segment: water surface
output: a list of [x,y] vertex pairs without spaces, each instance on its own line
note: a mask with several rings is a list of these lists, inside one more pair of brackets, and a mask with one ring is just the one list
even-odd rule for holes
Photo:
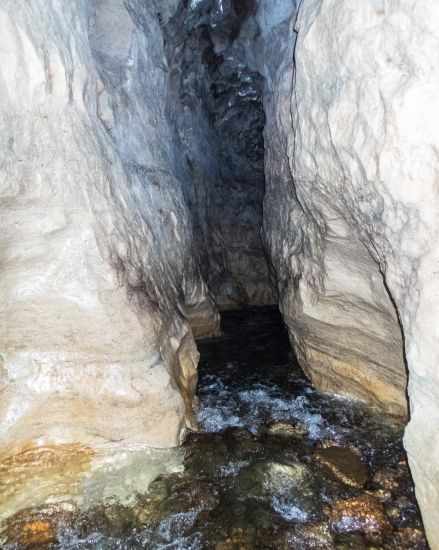
[[135,549],[139,548],[179,550],[276,549],[422,549],[427,548],[402,443],[402,428],[393,421],[348,400],[324,395],[313,389],[298,366],[289,346],[287,334],[277,310],[270,307],[223,313],[223,337],[198,343],[201,355],[198,392],[200,432],[189,435],[183,447],[184,470],[157,478],[151,485],[148,494],[139,497],[135,508],[107,507],[85,516],[73,526],[60,529],[58,541],[52,548],[73,549]]

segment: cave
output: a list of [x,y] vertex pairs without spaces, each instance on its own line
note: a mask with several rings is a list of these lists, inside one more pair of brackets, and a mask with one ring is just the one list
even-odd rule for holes
[[437,182],[439,133],[433,113],[438,112],[439,65],[436,61],[439,8],[428,1],[274,0],[17,0],[0,5],[0,87],[2,98],[0,213],[0,546],[5,549],[30,548],[326,548],[439,549],[439,393],[437,337],[439,197]]

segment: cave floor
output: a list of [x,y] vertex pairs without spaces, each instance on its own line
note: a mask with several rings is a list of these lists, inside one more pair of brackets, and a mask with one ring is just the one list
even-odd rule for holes
[[295,361],[278,310],[271,307],[223,313],[222,337],[199,342],[201,357],[199,372],[199,432],[190,434],[184,445],[184,467],[181,471],[158,478],[150,487],[147,495],[138,498],[136,521],[127,510],[112,510],[112,521],[105,521],[105,529],[85,520],[79,531],[66,533],[60,538],[62,548],[241,549],[349,549],[416,549],[427,548],[402,443],[402,429],[392,421],[348,400],[323,395],[312,388]]

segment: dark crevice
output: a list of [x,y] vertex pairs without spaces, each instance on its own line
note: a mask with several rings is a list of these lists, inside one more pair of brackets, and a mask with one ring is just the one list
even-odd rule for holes
[[263,199],[265,191],[264,160],[264,137],[265,117],[263,103],[264,79],[255,66],[252,49],[259,38],[259,29],[255,17],[257,7],[254,0],[223,2],[204,0],[191,9],[190,4],[183,4],[165,29],[168,61],[171,71],[172,104],[170,109],[185,160],[182,168],[187,174],[185,181],[185,195],[192,217],[197,251],[203,275],[220,309],[259,305],[275,304],[277,300],[261,236]]

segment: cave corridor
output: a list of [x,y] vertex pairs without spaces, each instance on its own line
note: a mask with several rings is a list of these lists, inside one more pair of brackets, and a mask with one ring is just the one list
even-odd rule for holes
[[439,134],[433,118],[439,110],[439,8],[424,0],[111,0],[6,0],[0,8],[0,88],[4,131],[0,141],[0,547],[6,550],[35,549],[348,549],[439,550],[439,394],[437,333],[439,204],[437,187]]

